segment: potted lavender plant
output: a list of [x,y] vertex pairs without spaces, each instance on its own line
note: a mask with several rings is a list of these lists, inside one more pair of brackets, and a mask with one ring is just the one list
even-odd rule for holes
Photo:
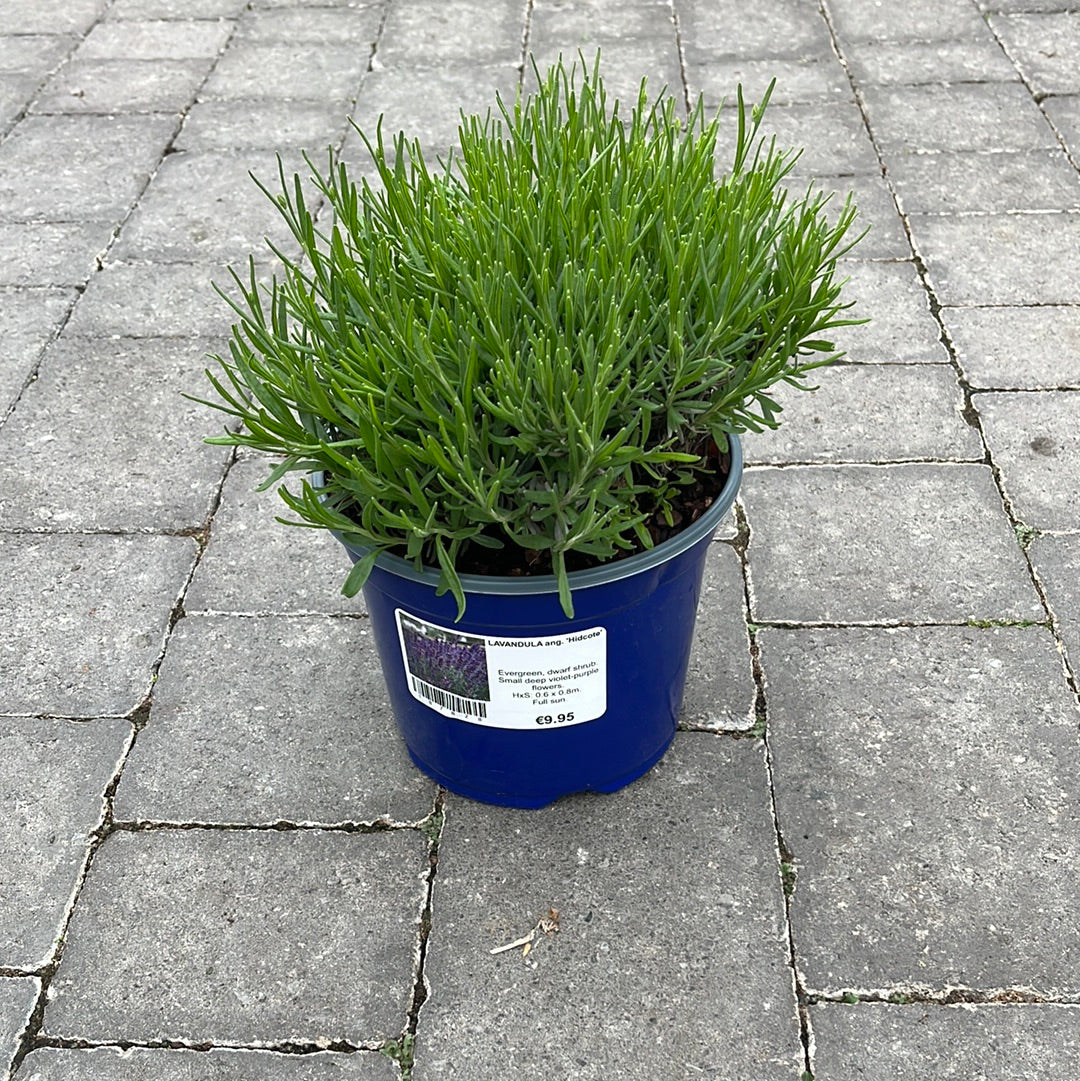
[[652,767],[675,734],[706,548],[735,497],[741,473],[740,432],[777,426],[779,409],[769,392],[778,381],[805,387],[809,373],[837,359],[827,333],[847,322],[837,270],[855,214],[849,200],[830,221],[820,192],[793,199],[781,187],[796,157],[760,137],[761,108],[750,113],[738,94],[738,132],[724,171],[716,178],[719,125],[699,103],[686,120],[671,96],[648,97],[645,85],[628,116],[606,98],[598,56],[595,65],[553,66],[533,96],[461,121],[459,154],[432,170],[417,143],[364,136],[378,179],[355,181],[339,161],[310,178],[332,215],[316,221],[302,178],[281,176],[281,191],[270,193],[303,251],[267,288],[237,275],[231,352],[209,373],[217,408],[243,423],[210,441],[264,450],[277,458],[264,487],[299,473],[299,485],[278,490],[301,524],[333,530],[354,561],[343,591],[364,591],[396,717],[415,763],[455,791],[493,802],[533,807],[578,789],[614,790]]

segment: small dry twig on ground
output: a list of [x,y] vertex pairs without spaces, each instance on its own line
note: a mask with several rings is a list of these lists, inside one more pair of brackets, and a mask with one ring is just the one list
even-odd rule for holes
[[522,957],[527,956],[531,950],[534,941],[538,933],[542,932],[546,935],[557,933],[559,929],[559,910],[549,906],[547,913],[539,919],[534,927],[525,935],[511,942],[489,950],[490,954],[496,955],[522,947]]

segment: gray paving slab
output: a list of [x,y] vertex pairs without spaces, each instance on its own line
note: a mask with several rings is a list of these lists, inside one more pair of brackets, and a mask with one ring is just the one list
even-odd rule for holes
[[[853,363],[939,364],[948,362],[949,356],[941,340],[940,327],[931,314],[929,297],[914,263],[910,261],[886,262],[849,259],[839,265],[840,276],[849,280],[843,287],[842,300],[854,305],[847,314],[848,319],[869,319],[868,323],[835,329],[830,338],[838,349],[844,351]],[[854,250],[862,255],[861,245]]]
[[54,69],[77,44],[78,38],[71,34],[47,32],[43,33],[20,32],[16,33],[11,32],[12,27],[6,27],[0,34],[0,73],[14,72],[27,73],[40,77]]
[[921,622],[1045,618],[1022,554],[988,467],[961,463],[919,464],[878,466],[805,466],[752,468],[745,473],[742,494],[751,527],[749,552],[752,592],[752,621]]
[[79,722],[22,717],[7,720],[0,732],[0,794],[6,813],[0,821],[0,855],[6,871],[0,881],[0,968],[37,971],[51,961],[64,927],[74,891],[80,879],[88,854],[91,832],[100,825],[104,811],[104,794],[119,770],[132,733],[130,723],[120,719]]
[[108,113],[123,112],[146,113],[179,113],[184,111],[194,98],[196,91],[210,69],[210,59],[137,60],[117,59],[74,59],[62,67],[35,98],[30,107],[30,113]]
[[[232,322],[232,311],[213,289],[212,282],[236,292],[225,263],[170,264],[123,263],[110,262],[90,278],[84,294],[75,307],[65,332],[72,337],[123,338],[169,337],[212,338],[224,342]],[[243,271],[242,253],[237,253],[236,262]]]
[[85,34],[108,7],[108,0],[72,0],[59,6],[43,5],[37,0],[5,0],[5,22],[10,27],[18,27],[21,33],[31,35],[54,34]]
[[1080,12],[1063,10],[1057,12],[1010,14],[991,14],[988,19],[990,27],[1001,40],[1006,51],[1019,68],[1034,93],[1040,95],[1080,93],[1080,74],[1075,60],[1080,51]]
[[927,265],[930,280],[940,303],[958,306],[979,305],[1080,304],[1080,280],[1074,272],[1076,253],[1080,244],[1080,213],[1044,213],[1040,214],[1001,214],[946,217],[911,215],[911,227],[915,245]]
[[170,19],[166,20],[128,20],[123,22],[103,21],[94,26],[80,45],[75,55],[80,59],[121,58],[131,60],[210,58],[218,56],[229,40],[234,24],[227,19]]
[[859,261],[875,260],[896,261],[911,260],[912,249],[893,196],[884,180],[879,176],[866,175],[852,176],[837,176],[806,177],[799,176],[786,179],[783,184],[793,198],[800,198],[806,193],[808,183],[812,183],[817,192],[832,195],[825,212],[828,218],[833,221],[850,193],[858,213],[856,223],[853,227],[852,238],[867,230],[853,250]]
[[[250,174],[254,174],[274,192],[281,189],[275,152],[247,150],[241,153],[212,150],[169,154],[120,235],[111,256],[122,261],[189,262],[210,261],[215,263],[244,258],[246,252],[268,253],[264,238],[268,238],[283,251],[295,256],[299,249],[275,204],[258,189]],[[286,176],[290,178],[297,171],[309,172],[299,155],[282,155]]]
[[964,0],[912,0],[900,6],[881,2],[868,3],[863,0],[828,0],[828,12],[842,44],[890,42],[970,40],[981,41],[992,40],[986,26],[974,5]]
[[151,1049],[134,1047],[124,1050],[113,1048],[66,1049],[43,1048],[32,1052],[27,1058],[19,1076],[26,1075],[28,1081],[256,1081],[338,1081],[396,1081],[400,1070],[389,1058],[377,1052],[341,1053],[326,1052],[300,1055],[262,1051],[218,1049],[203,1051],[180,1049]]
[[248,0],[113,0],[108,9],[108,19],[113,20],[224,18],[238,16],[250,6]]
[[1040,305],[1034,307],[942,308],[940,314],[967,382],[975,388],[996,389],[1021,389],[1080,388],[1080,307]]
[[209,388],[203,375],[209,343],[170,339],[108,341],[64,338],[45,352],[35,381],[26,388],[15,411],[0,431],[0,456],[21,462],[19,470],[7,482],[0,503],[0,523],[9,528],[96,531],[166,530],[176,532],[200,528],[210,516],[230,449],[205,445],[201,437],[213,431],[209,410],[182,397],[182,393],[203,394]]
[[1041,107],[1064,142],[1075,165],[1080,161],[1080,95],[1068,95],[1046,99],[1041,103]]
[[918,85],[948,83],[1017,82],[1021,77],[997,43],[991,40],[946,40],[895,43],[870,41],[861,43],[844,55],[853,78],[861,85]]
[[[858,107],[853,102],[831,101],[823,103],[780,105],[767,108],[760,132],[766,139],[775,136],[778,149],[802,149],[793,174],[798,177],[832,176],[880,176],[880,166]],[[726,115],[721,112],[721,149],[717,155],[722,167],[731,158],[726,149],[734,147],[738,121],[736,110],[728,110]]]
[[[802,1067],[762,744],[699,733],[681,733],[657,769],[612,797],[571,797],[539,812],[508,811],[450,798],[442,840],[426,969],[429,995],[420,1014],[414,1081],[575,1078],[581,1081],[709,1076],[739,1081],[794,1081]],[[559,911],[559,932],[540,938],[526,958],[520,949],[494,955],[489,952],[529,932],[551,907]]]
[[293,43],[309,42],[327,45],[339,45],[347,42],[373,50],[387,6],[379,0],[351,0],[347,5],[304,6],[294,5],[284,8],[268,8],[265,4],[249,5],[236,25],[235,37],[236,43],[259,42]]
[[1010,83],[967,84],[912,86],[868,86],[864,88],[871,129],[881,145],[888,164],[901,155],[929,151],[1006,150],[1055,149],[1059,146],[1050,127],[1024,86]]
[[841,65],[835,60],[817,57],[750,59],[730,57],[705,60],[687,67],[687,81],[692,99],[702,96],[708,108],[714,108],[724,103],[733,109],[737,102],[737,88],[741,86],[746,104],[759,103],[771,82],[776,79],[770,101],[774,105],[848,101],[852,96],[850,84]]
[[[654,0],[630,0],[616,7],[599,0],[580,0],[576,3],[565,0],[533,0],[530,22],[529,50],[533,49],[544,37],[551,36],[572,43],[587,40],[615,41],[621,39],[639,39],[656,37],[665,41],[675,38],[675,25],[670,5]],[[586,58],[591,64],[593,57],[586,53]]]
[[686,728],[709,731],[747,731],[754,726],[756,689],[753,675],[746,619],[742,565],[737,552],[728,544],[714,543],[709,549],[679,724]]
[[973,395],[972,401],[981,418],[992,459],[1000,470],[1004,489],[1017,517],[1028,525],[1047,530],[1080,530],[1080,511],[1076,498],[1080,482],[1080,391],[1045,392],[990,392]]
[[[0,286],[16,285],[24,287],[55,285],[72,285],[83,286],[96,267],[96,262],[112,239],[110,227],[101,223],[10,223],[0,222]],[[11,300],[5,299],[5,309]]]
[[119,221],[136,199],[159,162],[162,151],[179,122],[168,113],[124,116],[68,115],[26,117],[0,147],[0,219],[56,221],[85,220]]
[[[395,68],[373,71],[365,80],[353,113],[354,122],[365,132],[373,137],[380,115],[384,117],[383,130],[388,142],[391,137],[404,129],[410,140],[419,138],[426,151],[444,151],[456,142],[461,111],[483,115],[489,110],[496,111],[496,92],[507,102],[513,102],[517,92],[520,73],[514,64],[491,66],[466,65],[427,69],[421,72]],[[354,155],[359,152],[360,141],[351,129],[344,142]]]
[[341,544],[326,531],[286,526],[275,520],[279,516],[292,517],[276,490],[258,492],[256,488],[268,475],[269,463],[255,456],[237,462],[229,472],[213,522],[210,539],[184,600],[187,612],[206,610],[241,613],[300,613],[304,612],[361,614],[366,610],[362,595],[346,599],[339,590],[351,564]]
[[986,992],[1026,987],[1046,996],[1076,996],[1080,981],[1072,958],[1080,944],[1076,919],[1078,798],[1076,702],[1064,679],[1054,640],[1043,627],[764,630],[760,633],[778,821],[796,868],[790,911],[799,964],[809,993],[940,992],[958,986]]
[[746,460],[755,463],[828,462],[882,462],[918,459],[955,460],[982,460],[985,451],[978,433],[963,419],[964,400],[952,368],[944,365],[874,365],[840,364],[815,374],[816,390],[806,392],[783,384],[774,396],[783,409],[779,430],[750,435],[745,440]]
[[[235,42],[227,49],[201,91],[203,99],[245,99],[253,97],[287,98],[297,100],[334,101],[344,104],[353,100],[369,62],[370,52],[353,44],[328,45],[308,42],[295,44],[251,42]],[[289,93],[282,93],[279,80],[287,75]]]
[[1001,213],[1011,211],[1029,211],[1080,210],[1080,177],[1061,150],[1052,150],[933,153],[894,156],[889,163],[889,174],[898,192],[902,206],[907,213]]
[[0,978],[0,1070],[7,1071],[16,1052],[22,1035],[28,1024],[40,987],[38,980],[24,977]]
[[14,403],[37,364],[47,342],[53,337],[75,298],[75,291],[55,289],[12,290],[0,288],[0,390],[0,417]]
[[8,74],[0,73],[0,134],[4,134],[20,118],[28,99],[32,97],[37,84],[35,76],[25,73]]
[[6,569],[0,580],[0,608],[6,615],[0,623],[0,714],[54,714],[74,717],[125,716],[138,706],[150,689],[153,667],[163,648],[169,617],[195,559],[195,542],[180,537],[0,533],[0,565]]
[[679,0],[676,9],[687,61],[692,65],[704,60],[726,57],[753,58],[832,57],[832,50],[828,27],[817,8],[784,0],[771,0],[755,5],[753,17],[748,19],[745,6],[737,0]]
[[48,1035],[102,1042],[124,1039],[137,1043],[166,1040],[248,1046],[343,1041],[355,1046],[375,1045],[402,1032],[413,986],[413,959],[428,860],[426,844],[418,830],[394,830],[368,834],[304,830],[280,831],[161,830],[113,833],[98,850],[67,935],[63,961],[53,980],[42,1029]]
[[1047,601],[1066,649],[1074,673],[1080,673],[1080,534],[1072,533],[1058,536],[1043,536],[1036,538],[1029,550],[1034,567],[1047,596]]
[[1020,12],[1028,13],[1033,12],[1049,12],[1069,10],[1072,6],[1069,0],[975,0],[982,11],[989,13]]
[[[472,63],[488,65],[520,62],[526,18],[525,4],[492,5],[481,0],[460,0],[450,6],[437,0],[414,0],[406,5],[393,5],[387,12],[375,55],[377,67],[405,67],[412,71],[452,63]],[[373,29],[377,30],[382,11],[373,7],[371,11]],[[541,6],[539,22],[543,25],[543,10]]]
[[328,824],[376,821],[419,821],[431,812],[436,787],[411,765],[393,719],[377,655],[367,621],[304,617],[243,617],[215,615],[183,619],[177,624],[157,681],[148,725],[141,731],[117,791],[115,813],[118,819],[182,822],[271,823],[279,821]]
[[300,148],[307,149],[320,167],[324,164],[326,147],[339,144],[347,127],[346,110],[333,102],[301,101],[276,101],[269,99],[196,102],[188,112],[183,127],[173,144],[175,149],[188,151],[268,149],[281,150],[293,161],[294,155],[288,152]]
[[932,1006],[868,1003],[852,1006],[821,1004],[809,1013],[818,1040],[814,1066],[819,1076],[864,1081],[887,1076],[894,1081],[919,1081],[928,1077],[948,1081],[978,1077],[1022,1081],[1071,1081],[1080,1071],[1080,1043],[1076,1035],[1080,1009],[1075,1006],[1043,1005]]
[[[680,101],[682,96],[682,80],[676,39],[670,33],[658,38],[576,38],[571,31],[547,36],[536,41],[533,56],[541,73],[561,55],[576,58],[579,49],[590,62],[599,48],[603,58],[602,72],[610,106],[616,101],[624,103],[627,116],[631,105],[637,101],[643,79],[647,81],[647,91],[653,98],[664,90],[674,90]],[[530,66],[524,72],[524,91],[527,95],[536,89],[536,78]]]

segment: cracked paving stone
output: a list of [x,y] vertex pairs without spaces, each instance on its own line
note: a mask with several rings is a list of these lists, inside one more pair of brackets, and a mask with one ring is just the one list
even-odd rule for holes
[[[540,811],[524,812],[486,806],[452,797],[447,804],[425,975],[430,993],[420,1015],[414,1081],[548,1081],[552,1079],[646,1081],[667,1077],[722,1077],[727,1081],[794,1081],[802,1061],[762,743],[683,731],[655,770],[615,795],[570,797]],[[526,934],[552,907],[559,911],[559,932],[539,935],[528,957],[518,949],[492,955],[491,951]]]
[[36,970],[50,962],[67,916],[67,909],[88,854],[91,832],[98,827],[104,813],[104,793],[119,769],[131,735],[131,725],[125,720],[67,721],[22,717],[6,720],[0,733],[0,803],[7,811],[0,822],[0,862],[6,870],[0,878],[0,967]]
[[53,981],[42,1028],[48,1036],[99,1042],[127,1041],[267,1045],[327,1041],[370,1046],[401,1034],[413,987],[413,962],[428,862],[426,843],[416,830],[394,830],[365,834],[303,830],[267,831],[193,829],[112,833],[98,851],[68,931],[62,966]]
[[830,993],[964,987],[989,992],[1020,987],[1048,997],[1076,996],[1080,986],[1074,959],[1080,943],[1074,900],[1080,887],[1077,839],[1080,835],[1080,781],[1075,770],[1077,711],[1052,637],[1044,627],[763,629],[760,635],[779,826],[797,868],[790,910],[797,957],[809,993]]
[[411,765],[393,720],[379,662],[366,620],[334,620],[321,617],[240,617],[191,615],[177,624],[157,681],[148,724],[139,736],[117,791],[114,814],[121,820],[269,823],[280,821],[331,824],[387,818],[393,821],[417,821],[431,812],[435,786]]

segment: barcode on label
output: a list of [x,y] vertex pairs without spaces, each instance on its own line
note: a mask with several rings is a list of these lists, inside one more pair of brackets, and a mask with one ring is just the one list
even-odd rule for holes
[[410,674],[411,685],[415,693],[435,706],[471,717],[486,719],[487,715],[487,703],[483,701],[474,699],[468,699],[436,687]]

